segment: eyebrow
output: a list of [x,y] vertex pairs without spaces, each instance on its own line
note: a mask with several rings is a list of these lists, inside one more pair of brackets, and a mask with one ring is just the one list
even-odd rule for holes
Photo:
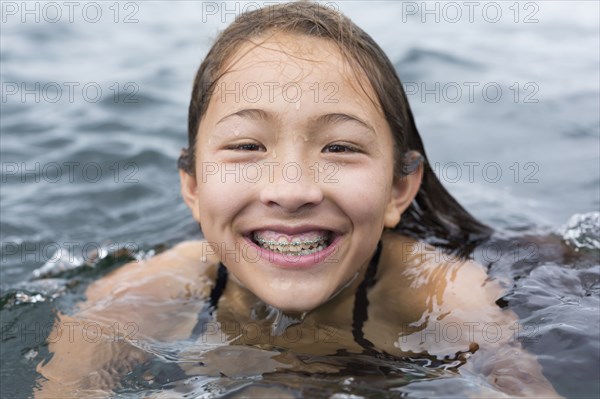
[[356,116],[344,113],[331,113],[322,115],[314,119],[313,122],[318,125],[333,125],[338,123],[351,122],[357,123],[371,131],[373,133],[375,133],[375,129],[368,123]]
[[[368,123],[356,116],[345,113],[330,113],[328,114],[324,114],[310,120],[312,125],[334,125],[340,123],[352,122],[360,125],[374,133],[375,133],[375,129]],[[226,116],[220,119],[217,123],[217,125],[234,116],[245,118],[258,121],[265,121],[269,122],[276,119],[272,114],[261,109],[242,109]]]
[[217,125],[232,117],[236,116],[253,120],[262,121],[271,121],[273,118],[272,114],[260,109],[243,109],[228,115],[220,119],[217,123]]

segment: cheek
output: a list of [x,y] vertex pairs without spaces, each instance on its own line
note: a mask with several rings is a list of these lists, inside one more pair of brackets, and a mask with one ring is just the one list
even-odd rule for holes
[[197,164],[196,170],[197,182],[197,193],[195,205],[199,213],[200,222],[205,235],[210,235],[213,229],[222,227],[223,225],[236,211],[244,192],[236,182],[236,176],[232,174],[228,175],[223,174],[219,165],[214,162],[205,162],[202,164]]
[[384,166],[379,167],[367,168],[358,167],[354,168],[341,168],[339,171],[337,181],[331,188],[338,201],[349,215],[356,221],[371,223],[377,218],[383,215],[387,201],[390,195],[391,186],[387,180],[391,180],[391,172],[384,172]]
[[[236,183],[234,175],[223,179],[219,176],[211,176],[206,178],[203,183],[200,179],[198,190],[198,201],[197,205],[203,215],[213,219],[218,218],[225,218],[236,212],[245,201],[244,200],[250,195],[250,190],[242,183]],[[231,182],[227,181],[229,178]]]

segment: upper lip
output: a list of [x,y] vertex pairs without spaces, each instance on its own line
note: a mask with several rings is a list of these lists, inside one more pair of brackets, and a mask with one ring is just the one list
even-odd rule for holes
[[293,235],[319,230],[324,230],[331,231],[337,234],[338,232],[329,226],[327,226],[316,224],[289,225],[276,224],[272,224],[268,225],[265,225],[247,230],[244,235],[249,235],[256,231],[269,230],[279,232],[288,235]]

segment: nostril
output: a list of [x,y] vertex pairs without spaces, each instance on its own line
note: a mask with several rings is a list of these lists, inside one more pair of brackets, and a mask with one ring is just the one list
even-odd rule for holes
[[267,206],[278,206],[289,212],[295,212],[304,207],[309,207],[317,205],[322,202],[324,197],[321,188],[314,184],[308,185],[299,183],[283,184],[271,183],[266,185],[260,192],[260,201]]

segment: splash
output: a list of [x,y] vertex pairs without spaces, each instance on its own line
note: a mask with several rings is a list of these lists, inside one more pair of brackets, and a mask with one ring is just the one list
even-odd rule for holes
[[600,249],[600,212],[591,212],[583,214],[576,214],[571,217],[565,226],[560,229],[560,233],[567,244],[576,248],[576,250],[583,249]]

